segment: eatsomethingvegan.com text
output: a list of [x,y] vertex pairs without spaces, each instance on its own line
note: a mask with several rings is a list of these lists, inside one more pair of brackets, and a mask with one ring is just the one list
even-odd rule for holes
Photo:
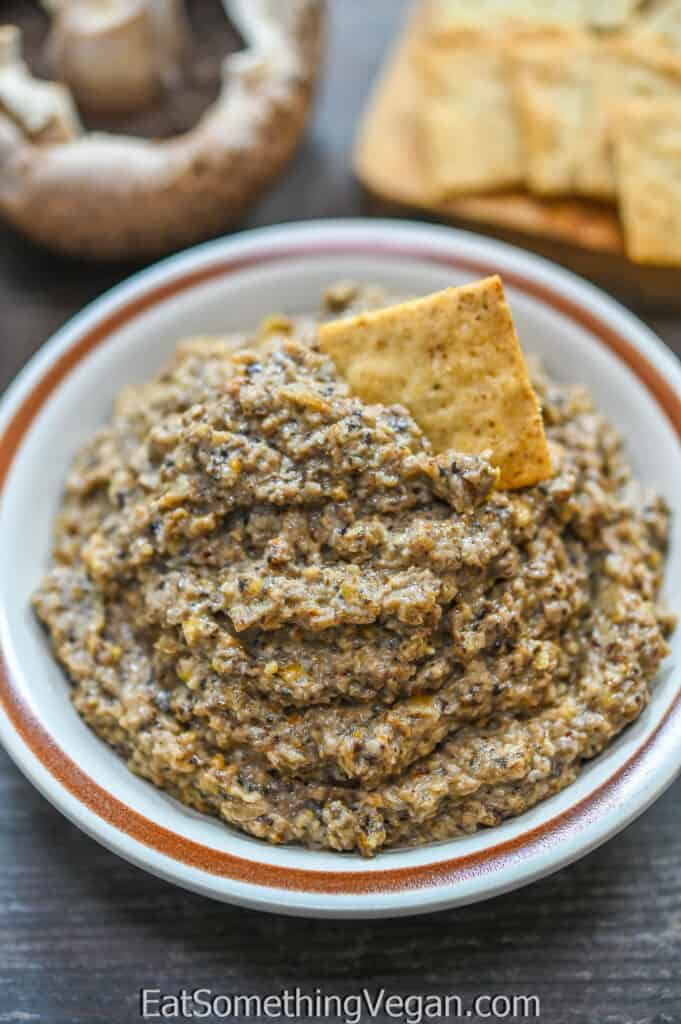
[[381,1017],[407,1024],[423,1024],[428,1021],[441,1021],[477,1018],[491,1021],[506,1020],[539,1020],[541,1013],[539,996],[534,995],[482,994],[468,1001],[456,995],[390,994],[384,988],[372,992],[365,988],[358,993],[339,995],[326,993],[318,988],[309,993],[297,988],[270,995],[219,994],[208,988],[182,989],[175,993],[163,993],[159,988],[144,988],[139,995],[142,1020],[189,1020],[214,1019],[247,1020],[289,1020],[312,1019],[341,1021],[345,1024],[361,1024]]

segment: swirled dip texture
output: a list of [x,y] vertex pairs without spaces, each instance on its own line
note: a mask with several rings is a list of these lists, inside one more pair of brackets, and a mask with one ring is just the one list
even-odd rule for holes
[[35,608],[72,683],[73,703],[88,725],[127,760],[130,768],[186,803],[266,840],[371,855],[385,846],[425,843],[495,825],[559,791],[645,707],[673,622],[657,604],[668,528],[666,507],[633,483],[617,436],[583,391],[535,380],[558,467],[555,477],[540,486],[507,494],[494,489],[495,473],[486,460],[451,452],[436,455],[405,409],[367,405],[350,395],[331,362],[314,350],[314,330],[282,323],[261,348],[235,353],[235,339],[186,342],[164,374],[118,398],[112,422],[79,454],[69,476],[56,537],[54,565],[35,597]]

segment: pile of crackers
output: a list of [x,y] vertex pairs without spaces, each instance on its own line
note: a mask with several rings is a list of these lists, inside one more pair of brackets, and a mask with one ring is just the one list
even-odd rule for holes
[[426,97],[418,116],[432,202],[520,187],[540,197],[578,196],[618,204],[629,257],[639,263],[681,266],[681,0],[426,0],[423,28],[411,55]]

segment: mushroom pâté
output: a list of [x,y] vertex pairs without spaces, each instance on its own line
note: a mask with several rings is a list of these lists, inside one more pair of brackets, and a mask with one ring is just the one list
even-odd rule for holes
[[245,49],[224,59],[220,96],[191,129],[170,139],[155,140],[103,132],[85,132],[80,124],[74,99],[82,111],[131,111],[152,102],[161,90],[181,88],[183,56],[191,43],[181,0],[49,0],[45,4],[51,14],[50,57],[63,83],[46,82],[31,76],[22,58],[19,31],[11,25],[0,29],[0,216],[37,243],[73,255],[97,259],[151,258],[212,236],[236,222],[286,165],[302,137],[319,73],[324,30],[325,0],[223,0],[225,12],[245,42]]

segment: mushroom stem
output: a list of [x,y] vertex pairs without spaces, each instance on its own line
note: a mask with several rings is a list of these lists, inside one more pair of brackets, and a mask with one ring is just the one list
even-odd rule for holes
[[0,110],[19,126],[25,134],[35,142],[64,142],[79,136],[80,128],[77,114],[67,89],[56,83],[42,81],[32,77],[22,57],[21,34],[17,27],[8,25],[0,27]]
[[182,62],[188,42],[189,32],[183,0],[68,0],[43,0],[54,16],[49,45],[51,59],[57,77],[68,85],[81,109],[94,113],[122,114],[143,109],[158,99],[164,89],[175,87],[181,79]]
[[278,67],[279,74],[294,78],[301,73],[300,54],[292,48],[286,30],[286,18],[276,11],[279,0],[227,0],[222,0],[226,15],[240,33],[243,38],[251,41],[251,50],[258,54],[260,60],[268,60]]

